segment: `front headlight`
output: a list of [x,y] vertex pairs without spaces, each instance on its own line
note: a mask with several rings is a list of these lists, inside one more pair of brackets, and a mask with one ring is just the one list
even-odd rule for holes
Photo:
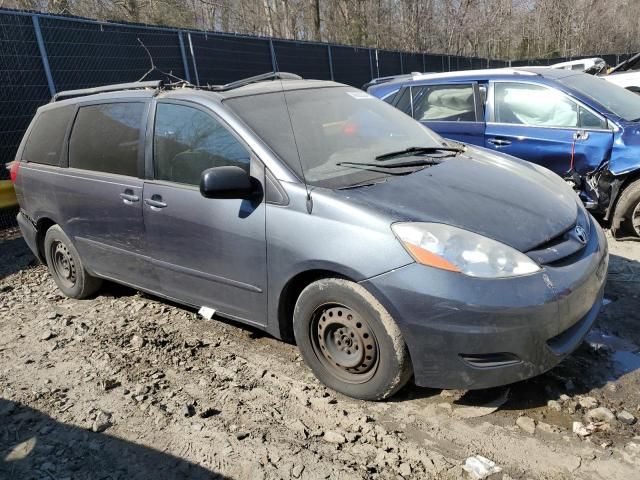
[[539,271],[540,267],[527,256],[513,248],[491,239],[459,228],[443,224],[411,222],[413,223],[397,223],[392,225],[392,230],[412,257],[419,263],[433,267],[462,273],[473,277],[490,278],[499,278],[526,275]]

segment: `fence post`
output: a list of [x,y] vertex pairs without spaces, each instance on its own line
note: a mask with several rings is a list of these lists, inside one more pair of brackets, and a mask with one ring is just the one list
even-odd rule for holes
[[270,37],[269,41],[269,45],[271,58],[272,67],[274,73],[279,71],[278,67],[276,54],[273,42],[273,41]]
[[422,53],[422,73],[425,73],[426,71],[426,66],[425,55],[426,54]]
[[403,56],[402,52],[399,52],[400,64],[400,68],[401,74],[404,74],[404,69]]
[[372,54],[371,49],[368,49],[369,53],[369,59],[370,73],[370,77],[371,79],[375,78],[374,75],[373,69],[373,65]]
[[178,37],[183,66],[184,71],[186,80],[190,83],[191,81],[187,58],[184,44],[183,35],[183,31],[178,31]]
[[190,31],[187,35],[188,39],[190,54],[191,54],[195,77],[197,86],[200,86],[200,82],[197,68],[196,57],[194,51],[191,35]]
[[330,77],[333,82],[334,79],[334,74],[332,56],[332,52],[331,45],[329,44],[327,45],[328,55],[328,60],[330,73]]
[[375,59],[376,67],[377,77],[380,77],[380,75],[379,58],[378,49],[376,49],[375,52]]
[[49,90],[52,96],[56,95],[56,90],[49,63],[46,48],[42,34],[40,26],[39,19],[38,15],[35,14],[31,16],[36,38],[38,45],[43,67],[47,80]]

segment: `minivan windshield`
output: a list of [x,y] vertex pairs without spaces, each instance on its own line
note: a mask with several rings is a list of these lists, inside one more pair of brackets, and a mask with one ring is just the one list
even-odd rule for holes
[[[362,91],[349,87],[323,87],[275,92],[227,99],[225,103],[240,116],[251,129],[302,179],[301,163],[307,183],[328,188],[342,188],[394,175],[411,173],[429,162],[417,162],[415,157],[441,158],[455,154],[450,145],[438,135],[395,108]],[[392,168],[393,161],[406,168]],[[407,165],[412,165],[413,169],[407,170]]]
[[559,79],[559,82],[564,84],[574,90],[590,98],[604,107],[614,114],[626,121],[640,121],[640,95],[607,81],[601,78],[586,74],[578,74]]

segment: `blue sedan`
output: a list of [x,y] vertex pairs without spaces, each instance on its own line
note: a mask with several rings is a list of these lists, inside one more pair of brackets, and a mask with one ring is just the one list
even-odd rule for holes
[[610,225],[615,233],[640,237],[640,96],[595,77],[574,71],[543,68],[524,68],[469,71],[433,74],[412,74],[370,83],[368,89],[369,93],[395,106],[446,138],[499,151],[542,165],[566,179],[578,192],[588,208]]

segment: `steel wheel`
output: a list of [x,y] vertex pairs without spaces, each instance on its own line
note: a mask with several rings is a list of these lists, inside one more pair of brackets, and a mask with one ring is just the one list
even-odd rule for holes
[[638,202],[633,210],[632,209],[631,220],[632,226],[634,230],[636,235],[640,237],[640,202]]
[[365,318],[346,306],[333,304],[319,307],[314,314],[311,324],[311,339],[315,354],[330,372],[346,382],[351,383],[364,383],[374,375],[377,368],[379,359],[377,339]]
[[62,242],[56,241],[51,244],[51,255],[53,270],[61,282],[68,288],[72,288],[76,282],[76,266],[72,256],[66,246]]

